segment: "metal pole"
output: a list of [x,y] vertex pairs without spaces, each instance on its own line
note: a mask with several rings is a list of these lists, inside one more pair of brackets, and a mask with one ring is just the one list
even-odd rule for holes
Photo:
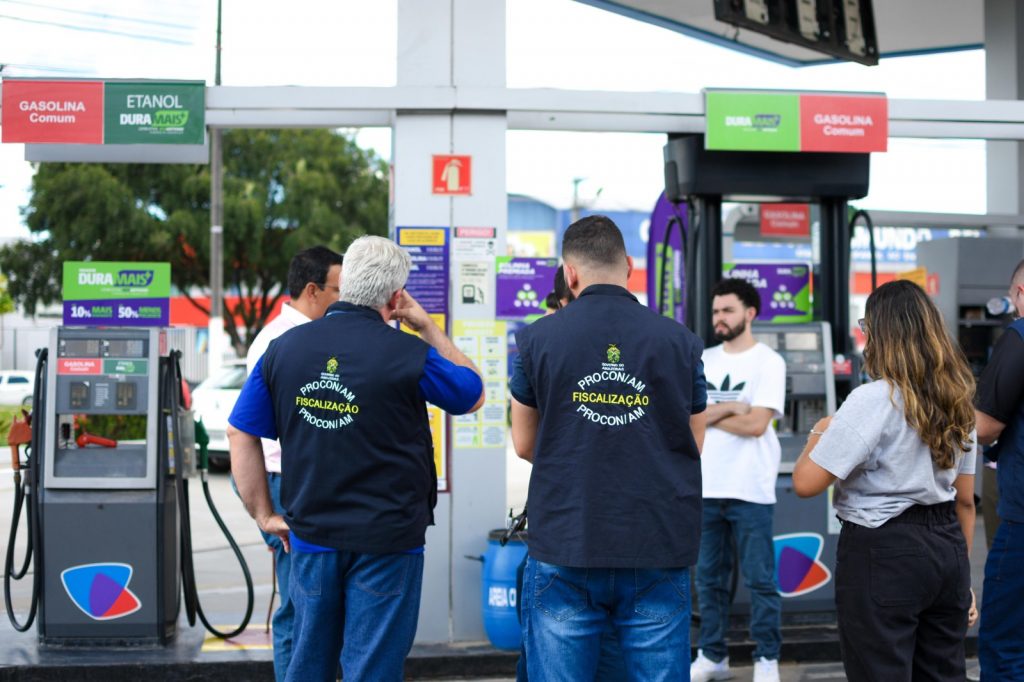
[[[210,128],[211,166],[211,208],[210,245],[210,285],[211,291],[209,325],[209,375],[213,374],[221,367],[225,349],[223,310],[223,195],[222,130],[218,128]],[[215,58],[215,86],[221,85],[221,41],[222,13],[221,0],[218,0]]]
[[570,224],[577,222],[580,218],[579,185],[585,178],[573,178],[572,182],[573,184],[573,196],[571,210]]

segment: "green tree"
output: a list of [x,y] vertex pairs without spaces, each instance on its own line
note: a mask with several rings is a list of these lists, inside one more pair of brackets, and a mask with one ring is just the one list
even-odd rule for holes
[[[286,290],[287,267],[292,255],[302,248],[321,243],[341,252],[359,235],[387,233],[387,165],[371,151],[362,150],[348,137],[328,130],[233,130],[224,134],[224,254],[225,294],[239,294],[239,304],[224,307],[225,327],[238,353],[242,354]],[[195,307],[208,314],[209,308],[195,298],[209,295],[210,172],[208,166],[157,164],[89,164],[41,163],[33,180],[31,200],[22,212],[33,238],[0,248],[0,269],[8,278],[8,293],[31,315],[38,305],[60,301],[63,260],[170,261],[173,284]],[[242,334],[230,322],[235,314],[244,322]]]
[[15,303],[8,290],[7,278],[0,274],[0,315],[15,311]]

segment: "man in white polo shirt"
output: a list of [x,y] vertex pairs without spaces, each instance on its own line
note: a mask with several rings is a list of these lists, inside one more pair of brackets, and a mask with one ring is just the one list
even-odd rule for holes
[[[287,283],[291,300],[283,304],[279,315],[269,322],[253,340],[246,357],[247,375],[251,372],[272,341],[296,326],[322,317],[329,306],[339,300],[343,256],[323,246],[315,246],[297,253],[290,263]],[[279,537],[261,532],[267,545],[273,549],[280,600],[280,605],[272,618],[275,678],[283,681],[291,657],[294,610],[289,594],[290,556],[285,552]],[[261,439],[269,487],[275,513],[282,513],[280,497],[281,475],[281,446],[277,440]]]

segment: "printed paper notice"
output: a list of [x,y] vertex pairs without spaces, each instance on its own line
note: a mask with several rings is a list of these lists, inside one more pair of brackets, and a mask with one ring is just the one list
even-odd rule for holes
[[506,323],[492,320],[455,320],[453,341],[474,363],[483,375],[486,397],[484,405],[477,413],[453,417],[454,446],[465,448],[505,448],[507,432],[506,399],[507,369],[507,354]]

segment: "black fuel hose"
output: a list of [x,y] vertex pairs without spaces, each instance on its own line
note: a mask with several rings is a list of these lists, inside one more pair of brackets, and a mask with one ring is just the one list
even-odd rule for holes
[[200,470],[204,495],[211,513],[235,554],[244,575],[247,591],[247,604],[245,614],[240,624],[230,632],[224,632],[211,625],[203,612],[196,583],[192,549],[188,480],[183,476],[184,454],[179,431],[178,412],[181,388],[180,351],[172,351],[165,383],[167,390],[168,405],[171,409],[171,427],[175,448],[175,476],[177,484],[181,523],[181,562],[184,597],[189,625],[194,626],[196,614],[208,632],[220,638],[227,639],[242,633],[246,628],[251,618],[254,606],[254,587],[249,567],[238,545],[217,510],[209,490],[206,468]]
[[850,220],[850,235],[852,240],[853,232],[853,228],[858,218],[863,218],[868,232],[869,240],[871,287],[872,293],[877,287],[877,260],[873,221],[867,211],[862,208],[854,212]]
[[[45,413],[45,377],[49,351],[42,347],[37,353],[32,405],[36,416],[31,423],[31,442],[28,452],[27,477],[22,481],[20,470],[15,472],[15,490],[14,505],[4,568],[4,601],[8,618],[15,630],[24,633],[33,625],[39,604],[41,572],[37,564],[33,573],[29,613],[24,623],[19,623],[14,612],[11,596],[11,583],[25,577],[35,555],[36,539],[38,524],[38,458],[36,454],[42,451],[43,419],[38,416]],[[21,514],[27,498],[28,504],[26,517],[28,536],[24,561],[20,571],[14,571],[15,544]]]
[[[31,565],[34,551],[32,514],[26,514],[26,520],[28,525],[27,532],[27,541],[25,555],[20,570],[13,571],[13,547],[17,532],[18,521],[12,522],[10,541],[8,547],[10,558],[5,564],[5,574],[9,574],[15,581],[22,580],[26,575]],[[21,471],[14,471],[15,493],[13,519],[19,519],[22,506],[26,498],[28,485],[28,479],[22,480]]]

